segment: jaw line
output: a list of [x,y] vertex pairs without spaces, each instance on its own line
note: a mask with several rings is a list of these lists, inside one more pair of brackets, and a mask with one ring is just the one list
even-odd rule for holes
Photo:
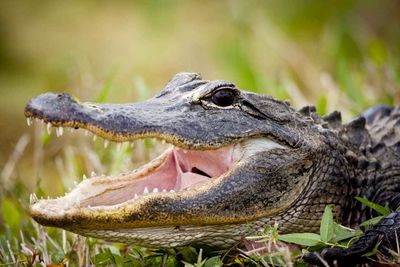
[[92,205],[90,199],[96,199],[107,191],[122,190],[128,186],[137,182],[160,170],[170,157],[176,158],[176,152],[179,155],[185,155],[186,153],[181,149],[174,147],[168,149],[158,157],[140,168],[125,176],[113,177],[102,176],[84,180],[71,191],[61,198],[38,200],[35,198],[31,198],[31,214],[33,218],[39,222],[49,226],[56,226],[71,229],[75,228],[75,225],[64,224],[63,218],[74,218],[78,216],[97,218],[104,218],[110,215],[113,216],[121,211],[125,212],[129,210],[140,210],[142,206],[150,203],[156,199],[166,199],[179,202],[181,198],[192,197],[206,193],[207,191],[228,179],[231,173],[241,166],[241,162],[251,159],[254,155],[262,151],[278,148],[284,149],[287,148],[267,138],[251,138],[236,144],[225,146],[220,149],[207,151],[189,150],[187,154],[196,153],[215,153],[219,150],[224,150],[240,152],[233,157],[228,169],[211,178],[208,178],[209,181],[192,184],[190,189],[176,192],[162,192],[150,193],[139,197],[135,199],[134,194],[126,200],[110,204],[101,203],[101,204]]
[[[148,198],[152,198],[162,196],[176,197],[178,195],[183,195],[201,191],[222,179],[230,172],[235,169],[243,156],[241,143],[230,145],[214,150],[183,150],[177,147],[171,147],[167,149],[160,155],[151,161],[128,174],[117,176],[98,176],[83,180],[77,186],[64,196],[52,199],[43,199],[37,200],[36,196],[31,197],[31,213],[36,213],[46,211],[48,216],[53,212],[59,214],[72,213],[81,210],[104,210],[117,209],[129,204],[138,204]],[[131,193],[130,197],[123,201],[116,201],[119,203],[104,203],[96,204],[96,201],[109,192],[113,193],[114,196],[128,187],[147,182],[152,182],[151,176],[155,174],[159,175],[158,182],[162,182],[165,177],[161,177],[163,168],[171,164],[175,166],[168,167],[167,171],[174,167],[176,175],[171,182],[174,182],[173,187],[163,189],[158,187],[154,193],[155,186],[146,186],[146,192],[140,192],[132,190],[124,193]],[[213,177],[208,177],[204,175],[194,173],[188,170],[188,166],[192,171],[195,167],[189,159],[199,157],[204,157],[208,155],[217,155],[217,156],[226,154],[231,158],[227,162],[223,163],[226,169],[211,170]],[[187,181],[194,178],[194,182]]]

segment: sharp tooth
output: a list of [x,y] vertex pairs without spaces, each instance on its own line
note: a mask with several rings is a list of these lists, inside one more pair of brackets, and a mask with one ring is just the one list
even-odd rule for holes
[[174,193],[175,192],[172,188],[169,192]]
[[57,127],[56,130],[56,136],[59,137],[63,135],[63,128],[61,127]]
[[188,152],[188,150],[183,150],[183,151],[186,155]]
[[117,146],[116,147],[118,152],[120,152],[121,151],[122,143],[117,143]]
[[87,130],[86,129],[84,135],[87,136],[89,135],[89,131]]
[[91,177],[97,176],[96,175],[96,174],[93,170],[91,173]]
[[38,199],[35,193],[31,193],[30,196],[30,203],[31,205],[36,203],[37,201],[38,203]]
[[47,131],[50,136],[51,133],[51,128],[52,126],[50,122],[48,123],[47,124]]
[[97,137],[96,135],[93,135],[93,141],[96,141]]
[[137,194],[135,192],[134,197],[136,199],[138,199],[139,198]]
[[83,180],[84,180],[88,179],[87,178],[85,174],[83,174],[83,178],[82,176]]
[[104,141],[104,148],[107,148],[108,146],[109,142],[106,138]]
[[153,191],[153,193],[155,193],[159,192],[158,188],[154,188]]
[[32,124],[32,118],[28,118],[30,117],[26,118],[28,126],[31,126]]
[[146,187],[145,186],[143,193],[145,195],[147,195],[149,192],[148,188]]
[[57,127],[56,129],[56,133],[57,137],[63,136],[62,135],[64,131],[62,127]]

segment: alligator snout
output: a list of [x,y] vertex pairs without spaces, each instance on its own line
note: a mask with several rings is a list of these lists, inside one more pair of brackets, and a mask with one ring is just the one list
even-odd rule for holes
[[65,93],[45,93],[34,98],[29,101],[25,109],[25,115],[28,117],[35,117],[47,121],[55,121],[64,122],[70,120],[72,115],[77,112],[78,108],[81,105],[69,95]]

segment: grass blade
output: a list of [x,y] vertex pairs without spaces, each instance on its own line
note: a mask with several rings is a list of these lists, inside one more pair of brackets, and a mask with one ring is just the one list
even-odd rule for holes
[[378,204],[372,202],[364,198],[360,197],[355,197],[357,200],[366,206],[376,211],[380,214],[383,215],[387,215],[391,212],[389,208],[387,207],[382,206]]

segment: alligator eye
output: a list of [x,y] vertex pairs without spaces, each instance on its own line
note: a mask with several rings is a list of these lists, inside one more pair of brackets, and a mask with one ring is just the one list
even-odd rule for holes
[[223,89],[216,91],[211,97],[211,101],[216,105],[223,107],[226,107],[231,105],[235,102],[236,98],[236,94],[233,90],[227,89]]

